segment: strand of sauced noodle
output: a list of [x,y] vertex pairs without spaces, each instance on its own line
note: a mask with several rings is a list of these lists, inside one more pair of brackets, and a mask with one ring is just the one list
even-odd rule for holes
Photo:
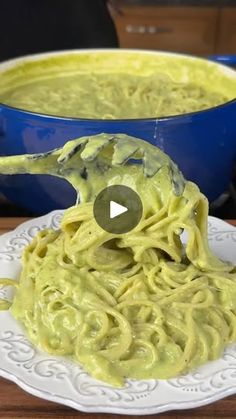
[[[174,377],[208,361],[220,357],[226,344],[236,341],[236,270],[229,264],[222,263],[208,250],[206,225],[207,219],[207,201],[194,184],[187,182],[182,197],[171,194],[164,200],[160,195],[152,198],[160,201],[160,211],[147,212],[144,205],[143,218],[138,226],[128,234],[116,235],[103,231],[94,221],[92,201],[69,208],[64,214],[59,231],[46,230],[39,233],[25,250],[23,257],[23,268],[13,303],[10,309],[14,317],[23,324],[31,341],[49,353],[70,356],[81,364],[94,377],[116,386],[123,386],[125,376],[138,379],[151,378],[165,379]],[[184,247],[179,235],[183,228],[188,232],[188,244]]]

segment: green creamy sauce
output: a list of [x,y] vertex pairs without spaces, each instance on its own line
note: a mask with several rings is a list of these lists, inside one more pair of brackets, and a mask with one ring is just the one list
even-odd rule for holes
[[[164,166],[171,166],[171,177],[177,191],[184,187],[185,182],[182,175],[176,166],[164,152],[142,140],[122,134],[100,134],[90,137],[83,137],[76,140],[68,141],[64,146],[51,152],[32,155],[12,156],[0,158],[0,174],[18,174],[22,173],[37,174],[48,174],[64,178],[70,182],[80,196],[80,202],[86,202],[94,200],[97,194],[104,188],[109,185],[116,184],[124,184],[133,188],[142,196],[147,187],[151,190],[157,187],[154,183],[154,175]],[[143,160],[143,165],[124,165],[130,158]],[[168,196],[169,191],[164,185],[159,188],[161,194]],[[163,178],[161,183],[165,182],[165,178]],[[144,182],[145,187],[142,187]]]
[[33,82],[10,91],[0,97],[0,101],[8,105],[22,109],[40,113],[69,117],[112,119],[133,118],[138,118],[174,115],[206,109],[226,102],[228,97],[216,91],[211,92],[194,83],[175,83],[166,75],[162,74],[144,77],[140,76],[132,76],[128,74],[108,74],[86,75],[82,74],[63,77]]
[[161,56],[156,58],[137,53],[135,60],[131,53],[116,54],[108,53],[101,53],[100,55],[92,54],[79,57],[68,56],[68,60],[62,57],[46,59],[30,63],[25,63],[13,69],[0,73],[0,102],[18,108],[34,112],[59,116],[98,119],[119,119],[160,117],[198,111],[216,106],[226,102],[236,97],[236,78],[221,73],[215,64],[208,63],[201,59],[197,60]]
[[[24,251],[22,272],[10,310],[13,315],[24,326],[31,341],[49,353],[68,356],[78,362],[94,377],[115,386],[123,386],[125,377],[141,379],[159,378],[164,379],[173,377],[208,361],[219,358],[227,342],[236,342],[236,270],[229,264],[222,262],[209,251],[207,240],[207,200],[193,183],[185,181],[175,164],[160,150],[141,140],[121,134],[112,135],[102,134],[92,137],[86,137],[66,143],[63,148],[44,154],[0,158],[0,173],[6,174],[29,173],[49,174],[65,178],[80,192],[81,203],[65,211],[59,231],[47,230],[41,231]],[[139,193],[143,204],[143,217],[137,228],[126,234],[114,235],[103,230],[97,225],[93,215],[93,202],[100,190],[111,184],[127,185]],[[179,236],[183,227],[188,232],[189,238],[185,248],[182,244]],[[124,164],[128,158],[143,159],[142,165]],[[14,281],[3,279],[0,284],[13,285]],[[8,309],[8,303],[1,301],[0,309]]]

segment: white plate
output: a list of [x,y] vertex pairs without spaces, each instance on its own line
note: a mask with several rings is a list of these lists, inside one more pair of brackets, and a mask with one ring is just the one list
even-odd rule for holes
[[[0,312],[0,375],[15,382],[26,391],[41,398],[61,403],[86,412],[107,412],[125,414],[148,414],[157,413],[174,409],[186,409],[204,405],[220,399],[236,392],[236,344],[227,349],[220,360],[211,362],[191,373],[171,380],[146,380],[140,381],[128,380],[124,389],[116,389],[94,379],[84,372],[82,368],[66,359],[52,356],[41,352],[29,343],[21,328],[8,312]],[[15,230],[0,237],[0,277],[7,276],[13,278],[17,278],[21,269],[20,258],[23,248],[31,241],[33,236],[41,229],[48,227],[58,228],[61,217],[63,211],[55,211],[47,215],[24,223]],[[226,260],[236,262],[236,228],[216,218],[209,217],[209,239],[211,247],[217,255]],[[7,295],[5,290],[0,288],[0,297]]]

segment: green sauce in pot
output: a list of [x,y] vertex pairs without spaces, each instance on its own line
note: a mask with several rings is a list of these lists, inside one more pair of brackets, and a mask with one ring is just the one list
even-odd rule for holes
[[168,55],[160,55],[126,52],[121,53],[113,52],[98,52],[96,53],[59,55],[37,61],[25,62],[7,71],[0,73],[0,102],[17,108],[39,113],[59,116],[98,119],[125,119],[169,116],[193,112],[213,107],[226,102],[236,97],[236,77],[232,77],[232,73],[224,74],[216,64],[200,59],[186,58]]

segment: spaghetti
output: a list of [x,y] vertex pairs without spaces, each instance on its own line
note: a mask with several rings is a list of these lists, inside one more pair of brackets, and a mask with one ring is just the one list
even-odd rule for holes
[[228,101],[230,96],[220,92],[219,87],[214,88],[202,86],[200,82],[188,80],[183,82],[178,82],[171,79],[167,74],[158,72],[148,76],[144,76],[116,73],[118,74],[75,74],[63,76],[58,75],[47,79],[33,81],[16,87],[0,95],[0,102],[17,108],[46,114],[70,117],[98,119],[119,119],[163,117],[198,111],[219,105]]
[[[13,315],[24,327],[30,340],[42,349],[51,354],[67,356],[78,362],[94,377],[115,386],[123,386],[125,377],[140,379],[158,378],[169,379],[209,361],[220,357],[226,345],[236,341],[236,268],[219,260],[209,250],[207,240],[207,225],[208,203],[195,184],[186,181],[182,194],[177,195],[173,189],[172,176],[167,166],[163,166],[153,178],[147,178],[144,187],[138,190],[143,203],[143,217],[139,224],[129,233],[117,235],[102,230],[97,224],[93,216],[93,199],[65,210],[59,231],[49,230],[40,231],[23,253],[21,274],[18,284],[11,281],[5,285],[16,285],[16,291],[10,310]],[[187,245],[182,244],[181,234],[184,229],[188,234]],[[140,167],[133,165],[132,176],[140,174]],[[151,188],[147,196],[147,185]],[[127,177],[130,171],[127,167]]]

